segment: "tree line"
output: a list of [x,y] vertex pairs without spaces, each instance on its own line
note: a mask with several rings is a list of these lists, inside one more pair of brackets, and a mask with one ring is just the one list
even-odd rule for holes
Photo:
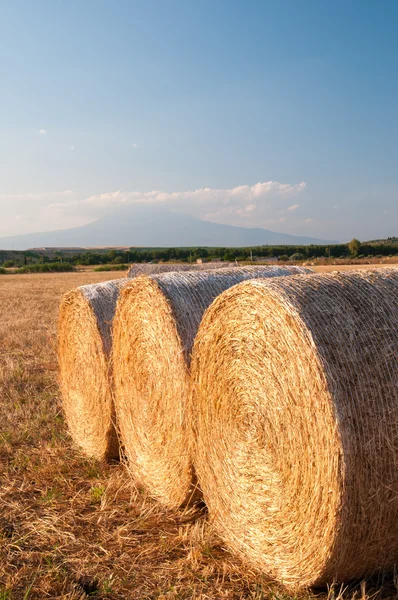
[[76,252],[58,250],[46,253],[38,253],[33,251],[19,252],[13,252],[13,259],[6,259],[4,253],[0,253],[0,264],[4,267],[16,267],[26,265],[52,263],[60,263],[72,265],[98,265],[113,264],[117,265],[155,261],[170,261],[195,262],[199,259],[206,261],[218,259],[225,261],[247,261],[253,259],[264,259],[277,258],[281,260],[293,260],[297,261],[324,258],[352,258],[393,256],[398,255],[398,245],[394,239],[381,243],[361,243],[357,238],[346,244],[294,246],[288,245],[271,245],[247,247],[226,248],[222,247],[162,248],[133,248],[121,250],[114,249],[97,251],[91,250]]

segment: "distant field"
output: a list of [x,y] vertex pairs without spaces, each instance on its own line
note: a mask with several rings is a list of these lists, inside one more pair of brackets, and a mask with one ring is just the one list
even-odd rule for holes
[[[223,549],[203,511],[196,509],[167,512],[132,485],[122,464],[103,465],[82,457],[72,444],[65,427],[57,386],[57,366],[55,353],[57,308],[61,294],[75,286],[122,277],[120,272],[81,272],[76,273],[21,275],[5,275],[0,277],[0,545],[0,600],[40,600],[58,598],[81,600],[85,598],[130,599],[175,599],[288,600],[286,593],[245,566]],[[338,597],[352,598],[354,591],[348,589]],[[358,598],[369,598],[364,587]],[[316,597],[328,598],[326,593]]]

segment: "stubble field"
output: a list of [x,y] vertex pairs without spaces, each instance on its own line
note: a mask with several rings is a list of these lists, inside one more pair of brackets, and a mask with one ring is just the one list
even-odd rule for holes
[[[163,509],[133,485],[123,464],[104,465],[83,457],[70,440],[63,418],[57,383],[57,367],[55,347],[58,304],[61,295],[75,286],[123,277],[125,273],[85,273],[3,276],[0,280],[0,600],[63,598],[74,600],[88,598],[131,599],[243,599],[288,598],[283,590],[242,564],[226,550],[213,531],[203,507],[171,512]],[[378,584],[370,591],[370,585],[320,592],[321,597],[369,597],[373,595],[397,596],[392,581],[384,589]]]

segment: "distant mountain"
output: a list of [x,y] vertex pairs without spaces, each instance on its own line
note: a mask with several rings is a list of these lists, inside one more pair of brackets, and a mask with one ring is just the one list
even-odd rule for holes
[[56,231],[29,234],[0,238],[0,248],[7,249],[23,250],[34,247],[75,246],[93,247],[100,246],[134,246],[157,247],[206,246],[230,247],[285,244],[290,245],[326,244],[335,242],[315,238],[294,236],[258,228],[246,228],[208,222],[183,214],[148,206],[130,206],[119,209],[111,214],[85,226]]

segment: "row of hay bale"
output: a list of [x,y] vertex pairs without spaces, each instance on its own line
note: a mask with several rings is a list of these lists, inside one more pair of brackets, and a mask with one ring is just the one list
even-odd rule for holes
[[292,588],[344,581],[394,567],[398,560],[398,269],[381,269],[347,273],[315,274],[299,268],[249,267],[206,272],[163,273],[80,288],[66,295],[61,304],[59,334],[60,379],[65,412],[72,436],[88,454],[101,458],[113,457],[118,451],[115,421],[132,473],[149,492],[169,507],[177,507],[198,494],[197,480],[215,526],[227,545],[264,572]]
[[[221,292],[245,279],[310,272],[299,267],[224,267],[224,263],[212,263],[210,271],[187,272],[184,264],[138,265],[136,272],[130,269],[128,278],[79,287],[64,295],[60,306],[58,346],[61,389],[64,409],[72,436],[86,453],[101,460],[115,458],[119,455],[119,445],[115,423],[114,379],[112,363],[122,362],[116,351],[110,361],[112,346],[112,326],[118,300],[120,317],[115,322],[116,337],[123,329],[126,318],[130,317],[124,333],[131,337],[135,327],[142,325],[141,339],[129,343],[127,364],[132,373],[138,372],[137,381],[141,382],[145,372],[151,380],[166,363],[167,369],[155,383],[163,401],[171,395],[175,407],[176,390],[163,395],[162,390],[171,385],[171,373],[178,371],[177,379],[184,388],[185,398],[189,384],[187,366],[190,350],[203,313]],[[118,348],[120,355],[127,344],[123,340]],[[147,405],[153,403],[152,394],[147,394]],[[154,347],[155,342],[160,346],[160,351]],[[156,335],[153,334],[153,327],[157,327]],[[156,267],[160,273],[153,273]],[[165,310],[169,319],[164,318]]]
[[205,263],[147,263],[138,263],[131,266],[128,272],[128,277],[131,278],[137,277],[140,275],[146,275],[159,274],[167,272],[196,271],[203,271],[218,270],[224,268],[238,267],[237,263],[229,262],[207,262]]

